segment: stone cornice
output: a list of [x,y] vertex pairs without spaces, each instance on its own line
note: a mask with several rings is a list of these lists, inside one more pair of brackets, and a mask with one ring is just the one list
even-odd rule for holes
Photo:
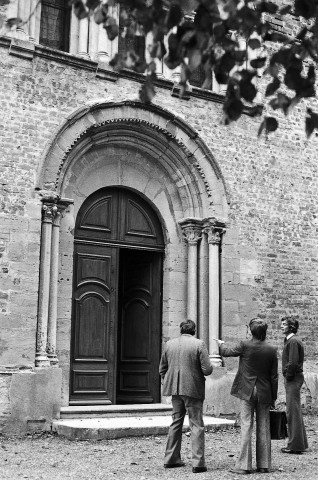
[[[91,60],[87,59],[65,52],[60,51],[28,41],[21,41],[0,35],[0,47],[8,48],[9,54],[18,56],[32,62],[36,58],[43,58],[60,63],[67,64],[72,67],[94,72],[96,77],[102,80],[115,82],[120,78],[136,81],[142,84],[145,78],[144,74],[138,73],[128,69],[125,69],[119,72],[115,72],[112,68]],[[209,102],[223,104],[225,99],[224,95],[221,95],[211,91],[192,86],[187,93],[187,99],[196,98],[200,98]],[[174,93],[179,89],[173,81],[165,79],[157,78],[155,85],[160,88],[170,90],[172,96],[178,96]],[[243,114],[255,116],[255,107],[244,106]],[[260,113],[263,105],[259,105],[259,111]]]

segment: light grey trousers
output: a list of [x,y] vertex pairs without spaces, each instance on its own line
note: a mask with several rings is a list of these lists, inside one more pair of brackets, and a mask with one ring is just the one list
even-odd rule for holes
[[252,470],[252,444],[251,440],[254,420],[254,412],[256,415],[256,464],[257,468],[271,468],[271,447],[270,424],[270,415],[269,417],[270,404],[259,403],[256,386],[254,390],[250,401],[241,400],[241,436],[240,451],[236,466],[238,468],[246,470]]
[[179,396],[174,395],[172,398],[172,404],[173,408],[172,415],[172,422],[169,428],[166,450],[164,460],[164,465],[181,463],[181,453],[182,431],[183,424],[186,413],[188,411],[189,420],[189,424],[191,431],[192,465],[194,467],[200,467],[205,466],[204,447],[204,426],[202,409],[203,407],[203,400],[181,395]]

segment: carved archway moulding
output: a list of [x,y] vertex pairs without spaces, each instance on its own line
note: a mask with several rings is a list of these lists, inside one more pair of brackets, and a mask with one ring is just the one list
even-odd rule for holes
[[160,107],[153,105],[145,105],[139,102],[128,101],[116,103],[100,101],[84,106],[68,117],[67,121],[56,131],[53,141],[47,148],[37,176],[37,189],[53,191],[59,194],[69,165],[87,152],[93,148],[101,148],[108,145],[127,145],[153,157],[165,167],[170,168],[174,175],[192,185],[189,190],[190,197],[197,190],[206,195],[207,202],[212,208],[217,195],[217,204],[223,203],[221,210],[224,218],[228,197],[223,176],[218,165],[210,151],[194,129],[178,117]]

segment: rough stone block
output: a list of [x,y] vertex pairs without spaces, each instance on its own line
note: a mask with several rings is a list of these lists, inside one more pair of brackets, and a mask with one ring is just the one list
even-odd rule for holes
[[57,368],[49,368],[47,369],[36,369],[32,372],[18,373],[13,374],[10,388],[11,408],[11,414],[4,428],[4,432],[17,433],[24,433],[32,431],[45,430],[50,430],[53,419],[59,418],[59,414],[61,403],[61,369]]

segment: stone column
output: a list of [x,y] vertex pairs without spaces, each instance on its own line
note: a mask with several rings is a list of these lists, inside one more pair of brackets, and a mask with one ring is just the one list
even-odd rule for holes
[[104,63],[108,63],[110,61],[111,57],[111,49],[109,48],[107,34],[102,24],[101,23],[98,27],[98,49],[97,56],[98,62]]
[[209,343],[209,274],[209,247],[206,234],[204,231],[199,247],[199,271],[198,294],[198,334],[199,338],[203,340],[208,347]]
[[84,18],[80,20],[79,25],[79,36],[78,51],[78,55],[84,58],[89,58],[88,48],[89,30],[89,18]]
[[157,78],[163,78],[163,61],[156,58],[152,58],[150,54],[152,45],[153,43],[153,35],[152,31],[151,31],[147,33],[145,40],[145,58],[147,63],[154,62],[156,66],[156,72]]
[[42,209],[42,219],[41,240],[40,263],[39,291],[38,310],[37,332],[36,339],[36,344],[35,367],[46,367],[50,366],[50,362],[48,358],[46,349],[47,345],[48,317],[50,286],[51,251],[52,225],[53,218],[57,210],[57,206],[54,204],[44,202]]
[[74,200],[66,199],[61,199],[59,195],[54,192],[42,191],[39,193],[42,198],[42,218],[41,241],[39,290],[37,332],[36,347],[35,366],[39,367],[58,366],[58,361],[56,353],[57,305],[58,301],[58,278],[59,256],[59,234],[61,213]]
[[209,223],[205,226],[204,230],[208,237],[209,251],[209,332],[209,342],[208,347],[212,364],[215,366],[221,366],[222,364],[221,356],[219,354],[219,347],[217,341],[214,339],[219,339],[220,329],[220,260],[219,262],[220,254],[220,248],[221,236],[224,231],[222,227]]
[[[106,41],[108,46],[107,48],[107,52],[110,57],[110,59],[114,57],[117,52],[118,54],[118,48],[119,38],[118,36],[112,41],[109,40],[105,31]],[[114,6],[110,7],[109,8],[109,15],[117,20],[117,24],[119,25],[120,7],[119,2],[117,2]]]
[[89,30],[88,49],[88,53],[91,60],[98,61],[98,47],[99,37],[99,25],[98,25],[93,21],[89,21]]
[[58,359],[56,353],[56,339],[57,317],[57,304],[58,282],[59,249],[59,235],[61,212],[61,207],[58,206],[53,217],[52,227],[51,248],[51,260],[49,292],[48,321],[47,348],[46,348],[49,361],[51,366],[58,366]]
[[201,220],[195,219],[184,219],[186,220],[180,222],[180,223],[184,237],[188,245],[188,266],[187,289],[187,318],[197,322],[198,308],[198,243],[202,235],[202,224]]
[[70,53],[74,55],[77,55],[79,51],[79,39],[80,21],[75,14],[74,8],[73,6],[71,14],[70,31]]
[[24,40],[28,40],[29,38],[29,25],[30,15],[31,5],[30,7],[31,0],[18,0],[18,8],[17,12],[18,14],[18,18],[22,20],[21,24],[17,25],[17,31],[16,29],[17,37]]
[[39,41],[40,21],[41,17],[41,1],[39,4],[38,0],[31,0],[30,2],[29,23],[29,40],[33,42],[38,43]]

